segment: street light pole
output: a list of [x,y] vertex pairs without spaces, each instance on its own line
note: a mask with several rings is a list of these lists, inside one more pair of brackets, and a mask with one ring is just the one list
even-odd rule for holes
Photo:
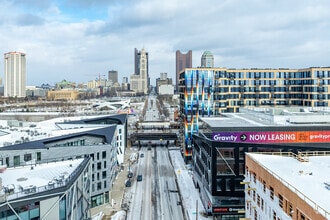
[[198,220],[198,200],[196,200],[196,220]]

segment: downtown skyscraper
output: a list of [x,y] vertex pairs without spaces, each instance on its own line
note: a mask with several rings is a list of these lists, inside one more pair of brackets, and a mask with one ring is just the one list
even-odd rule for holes
[[26,95],[26,54],[21,52],[9,52],[4,54],[4,96],[7,97],[25,97]]
[[190,50],[185,54],[184,54],[180,52],[182,51],[178,50],[176,52],[176,91],[178,92],[180,77],[180,72],[186,68],[192,68],[192,51]]
[[148,94],[148,92],[150,85],[149,71],[148,64],[148,52],[146,52],[144,48],[140,51],[138,51],[135,47],[134,54],[134,67],[135,73],[130,76],[131,87],[131,91],[132,90],[138,94]]

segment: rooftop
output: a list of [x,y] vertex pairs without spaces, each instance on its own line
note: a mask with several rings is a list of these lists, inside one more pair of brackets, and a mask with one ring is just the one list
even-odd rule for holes
[[240,113],[223,113],[217,117],[201,117],[201,120],[209,126],[211,130],[213,129],[231,127],[229,128],[238,127],[261,127],[266,126],[283,127],[292,126],[296,127],[301,126],[330,126],[330,108],[300,108],[296,107],[280,108],[276,108],[240,108]]
[[6,168],[2,166],[0,174],[0,178],[2,182],[2,185],[0,189],[0,198],[5,194],[7,200],[11,200],[29,195],[40,192],[45,191],[59,187],[64,185],[72,176],[78,168],[83,163],[84,159],[77,159],[73,160],[63,161],[40,164],[38,164],[31,162],[31,165],[24,166],[12,168]]
[[[22,123],[14,120],[10,121],[6,120],[0,120],[0,147],[9,146],[9,145],[25,143],[31,141],[40,140],[53,137],[58,137],[64,135],[77,133],[82,132],[90,131],[97,128],[101,128],[107,126],[111,123],[115,124],[117,123],[121,123],[126,120],[125,115],[111,115],[109,120],[109,116],[87,116],[65,117],[60,117],[52,119],[39,122],[29,123]],[[109,124],[93,123],[101,118],[107,118]]]
[[316,154],[309,156],[307,162],[301,162],[295,158],[281,155],[273,155],[253,153],[247,153],[247,155],[257,162],[292,190],[296,192],[299,196],[313,207],[320,207],[319,213],[324,214],[326,210],[330,216],[330,165],[330,151],[321,155],[316,155]]

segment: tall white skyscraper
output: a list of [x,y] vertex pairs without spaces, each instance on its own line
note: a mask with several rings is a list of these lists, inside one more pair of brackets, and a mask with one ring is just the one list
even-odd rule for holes
[[26,55],[25,53],[17,52],[9,52],[4,54],[4,96],[7,97],[25,97],[26,95]]

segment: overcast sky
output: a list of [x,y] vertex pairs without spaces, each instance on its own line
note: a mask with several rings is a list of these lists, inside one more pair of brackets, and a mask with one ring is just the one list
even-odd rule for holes
[[[18,51],[27,53],[27,85],[53,84],[64,79],[79,83],[107,75],[108,70],[118,70],[120,83],[124,75],[128,77],[134,72],[134,48],[140,50],[144,48],[149,54],[149,72],[152,84],[155,85],[155,79],[159,77],[161,72],[167,72],[175,83],[175,51],[180,50],[184,53],[191,49],[193,53],[193,67],[199,66],[202,53],[207,50],[213,53],[216,67],[239,68],[303,68],[313,66],[330,66],[330,0],[324,0],[134,0],[2,0],[0,7],[0,49],[2,54],[12,51]],[[4,63],[2,58],[0,65],[2,71]]]

